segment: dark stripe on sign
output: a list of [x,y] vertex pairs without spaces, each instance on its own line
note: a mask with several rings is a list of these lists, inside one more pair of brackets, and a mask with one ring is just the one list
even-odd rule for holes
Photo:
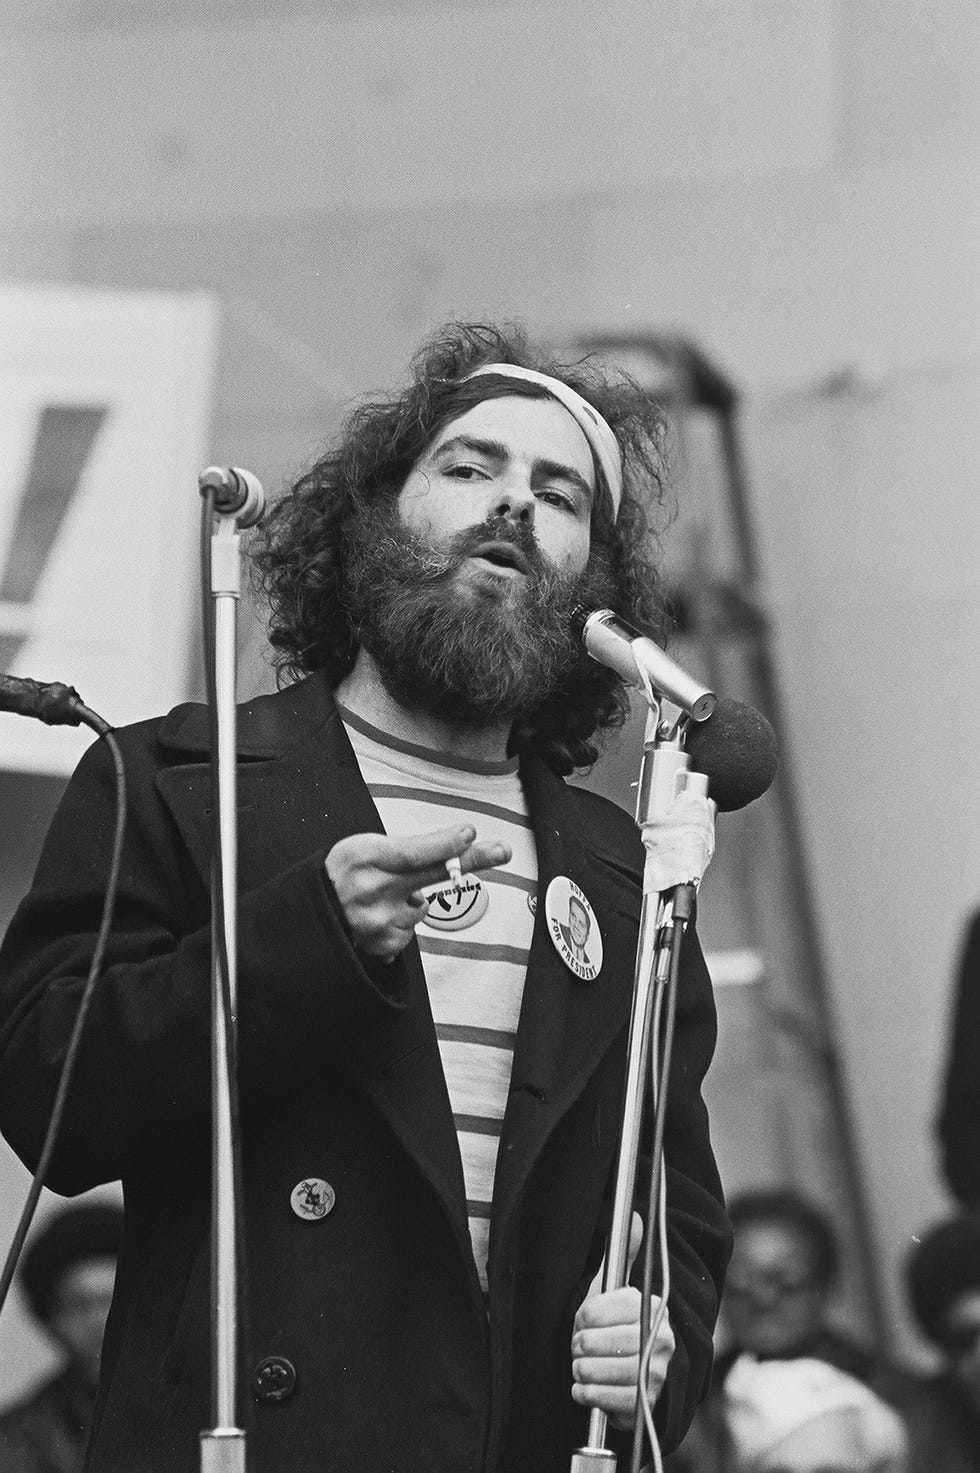
[[[97,434],[108,411],[106,406],[48,406],[42,411],[29,468],[0,584],[0,602],[29,605],[33,601],[37,586],[77,489]],[[27,635],[19,633],[0,636],[0,669],[7,670]]]

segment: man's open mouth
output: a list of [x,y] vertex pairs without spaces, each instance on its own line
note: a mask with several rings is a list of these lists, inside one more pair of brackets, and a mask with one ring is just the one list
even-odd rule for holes
[[530,570],[527,561],[521,550],[513,544],[505,541],[493,541],[479,546],[472,552],[471,556],[487,562],[497,567],[514,570],[526,576]]

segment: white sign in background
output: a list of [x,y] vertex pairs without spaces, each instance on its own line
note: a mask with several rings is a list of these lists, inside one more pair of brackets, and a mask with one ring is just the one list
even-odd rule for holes
[[[116,726],[155,714],[186,697],[189,639],[199,620],[197,473],[205,463],[218,319],[217,302],[211,296],[109,292],[62,287],[0,285],[0,667],[15,675],[73,685],[87,704]],[[0,712],[0,770],[69,774],[93,735],[84,728],[48,728],[36,721]]]

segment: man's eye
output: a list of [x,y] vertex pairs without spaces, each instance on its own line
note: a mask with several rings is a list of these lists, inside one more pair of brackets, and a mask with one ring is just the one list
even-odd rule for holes
[[539,494],[538,499],[567,510],[575,511],[575,501],[568,493],[552,489],[544,489]]
[[487,474],[486,470],[479,466],[461,463],[447,468],[447,475],[462,480],[471,480],[485,478]]

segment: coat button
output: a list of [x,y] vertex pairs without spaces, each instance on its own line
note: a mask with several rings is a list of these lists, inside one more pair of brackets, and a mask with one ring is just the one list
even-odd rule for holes
[[267,1403],[279,1403],[289,1398],[293,1393],[297,1379],[295,1367],[288,1359],[278,1356],[270,1356],[259,1362],[253,1373],[253,1391],[257,1400]]
[[332,1209],[335,1203],[335,1192],[328,1182],[322,1179],[311,1178],[301,1181],[293,1188],[290,1198],[290,1203],[293,1211],[299,1218],[309,1221],[316,1221],[325,1217]]

